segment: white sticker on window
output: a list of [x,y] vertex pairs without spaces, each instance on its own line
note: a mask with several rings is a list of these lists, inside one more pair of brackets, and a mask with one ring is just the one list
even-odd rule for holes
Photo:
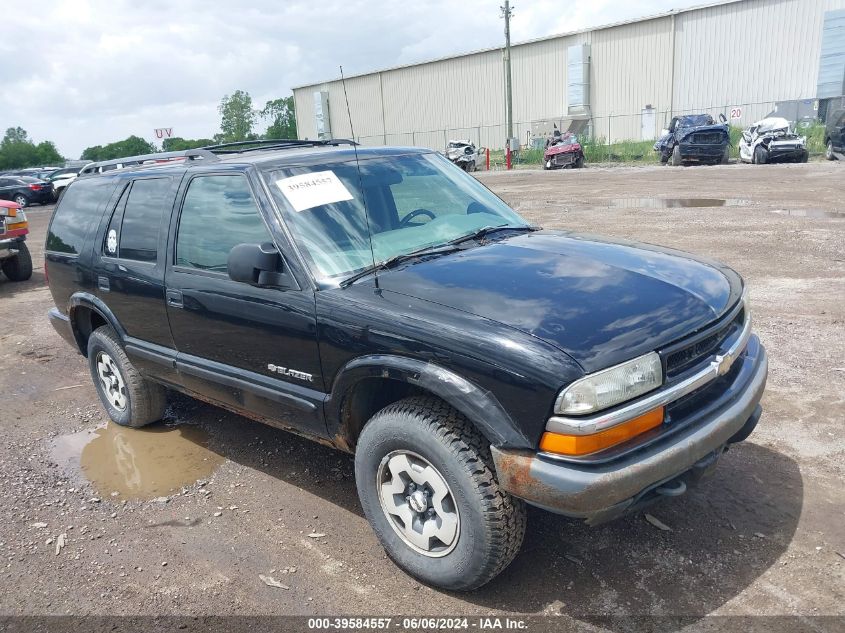
[[319,206],[353,199],[352,195],[332,171],[327,170],[294,176],[276,181],[277,185],[295,210],[299,212]]

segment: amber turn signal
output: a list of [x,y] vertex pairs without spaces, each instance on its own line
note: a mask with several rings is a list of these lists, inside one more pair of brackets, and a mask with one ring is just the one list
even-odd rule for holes
[[590,435],[568,435],[549,432],[545,432],[541,438],[540,445],[540,451],[572,456],[582,456],[602,450],[621,443],[659,426],[664,422],[664,408],[660,407],[645,414],[618,425]]

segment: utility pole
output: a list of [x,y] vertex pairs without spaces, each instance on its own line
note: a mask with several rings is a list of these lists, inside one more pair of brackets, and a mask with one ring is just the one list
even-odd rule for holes
[[508,158],[508,168],[510,168],[510,140],[513,136],[512,94],[511,69],[510,19],[513,13],[509,0],[505,0],[504,5],[500,7],[505,23],[505,39],[504,62],[506,93],[506,117],[507,141],[506,154]]

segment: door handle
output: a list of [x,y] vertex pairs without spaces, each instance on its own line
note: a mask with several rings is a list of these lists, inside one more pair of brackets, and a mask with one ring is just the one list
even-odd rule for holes
[[98,276],[98,289],[105,292],[110,292],[110,285],[109,278],[104,276]]
[[167,290],[166,293],[167,301],[167,305],[176,308],[183,308],[183,296],[181,291],[177,290]]

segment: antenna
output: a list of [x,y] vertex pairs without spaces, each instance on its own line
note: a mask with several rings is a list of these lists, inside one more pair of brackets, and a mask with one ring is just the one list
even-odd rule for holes
[[[360,168],[360,164],[357,152],[357,143],[353,143],[353,148],[359,182],[359,188],[361,192],[367,231],[373,266],[373,272],[376,289],[379,289],[379,285],[371,231],[365,190],[363,185],[363,181]],[[343,70],[341,64],[340,69],[341,80],[345,99],[352,140],[354,141],[355,137],[348,97]]]

